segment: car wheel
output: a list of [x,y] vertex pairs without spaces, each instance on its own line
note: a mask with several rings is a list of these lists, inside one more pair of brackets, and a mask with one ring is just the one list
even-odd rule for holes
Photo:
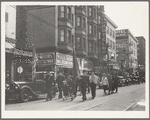
[[28,102],[29,100],[29,93],[30,93],[28,89],[23,89],[21,92],[20,96],[21,100],[21,102]]

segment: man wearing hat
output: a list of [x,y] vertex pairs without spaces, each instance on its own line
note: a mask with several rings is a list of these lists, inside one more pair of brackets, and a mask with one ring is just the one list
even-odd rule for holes
[[81,89],[82,97],[83,101],[87,99],[86,96],[86,89],[89,83],[89,76],[87,76],[87,70],[86,72],[84,69],[83,74],[81,77],[80,81],[81,85]]

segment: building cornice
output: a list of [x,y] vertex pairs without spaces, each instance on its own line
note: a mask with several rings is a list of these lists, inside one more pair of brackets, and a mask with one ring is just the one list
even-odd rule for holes
[[118,26],[108,17],[105,13],[105,16],[106,20],[116,28],[118,28]]

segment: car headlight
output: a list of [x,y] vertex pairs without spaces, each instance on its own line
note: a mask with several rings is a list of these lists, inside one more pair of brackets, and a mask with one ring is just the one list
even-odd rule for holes
[[21,86],[17,85],[15,87],[16,90],[20,88],[19,87]]

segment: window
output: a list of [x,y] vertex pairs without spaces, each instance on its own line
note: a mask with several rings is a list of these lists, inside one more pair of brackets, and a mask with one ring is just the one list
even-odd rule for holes
[[61,17],[64,17],[64,6],[61,6]]
[[83,48],[86,49],[86,39],[87,38],[83,37]]
[[77,19],[77,26],[80,27],[81,25],[81,17],[78,16]]
[[96,18],[97,17],[96,14],[96,9],[94,7],[94,17]]
[[115,38],[115,32],[113,30],[113,38]]
[[68,19],[72,20],[71,19],[71,7],[68,7],[67,10]]
[[112,36],[112,29],[110,27],[110,36]]
[[72,34],[72,41],[71,41],[74,46],[74,36]]
[[5,22],[8,22],[8,14],[9,13],[5,12]]
[[93,45],[90,41],[89,44],[89,52],[92,52]]
[[89,25],[89,34],[92,34],[92,25]]
[[93,30],[94,34],[95,36],[97,32],[96,31],[96,26],[94,24],[94,32]]
[[86,28],[86,20],[84,16],[83,19],[83,28]]
[[89,8],[89,16],[93,15],[92,14],[92,10],[90,6]]
[[65,34],[65,30],[63,29],[61,29],[61,40],[59,41],[64,41]]
[[97,53],[97,47],[95,42],[94,45],[94,52]]
[[99,32],[99,39],[101,39],[101,32]]
[[71,32],[72,31],[68,30],[67,35],[68,43],[71,43]]
[[79,37],[77,37],[77,48],[81,48],[81,38]]
[[107,34],[109,34],[109,27],[107,25],[106,30],[107,28]]
[[100,25],[100,18],[102,17],[98,16],[98,22]]

